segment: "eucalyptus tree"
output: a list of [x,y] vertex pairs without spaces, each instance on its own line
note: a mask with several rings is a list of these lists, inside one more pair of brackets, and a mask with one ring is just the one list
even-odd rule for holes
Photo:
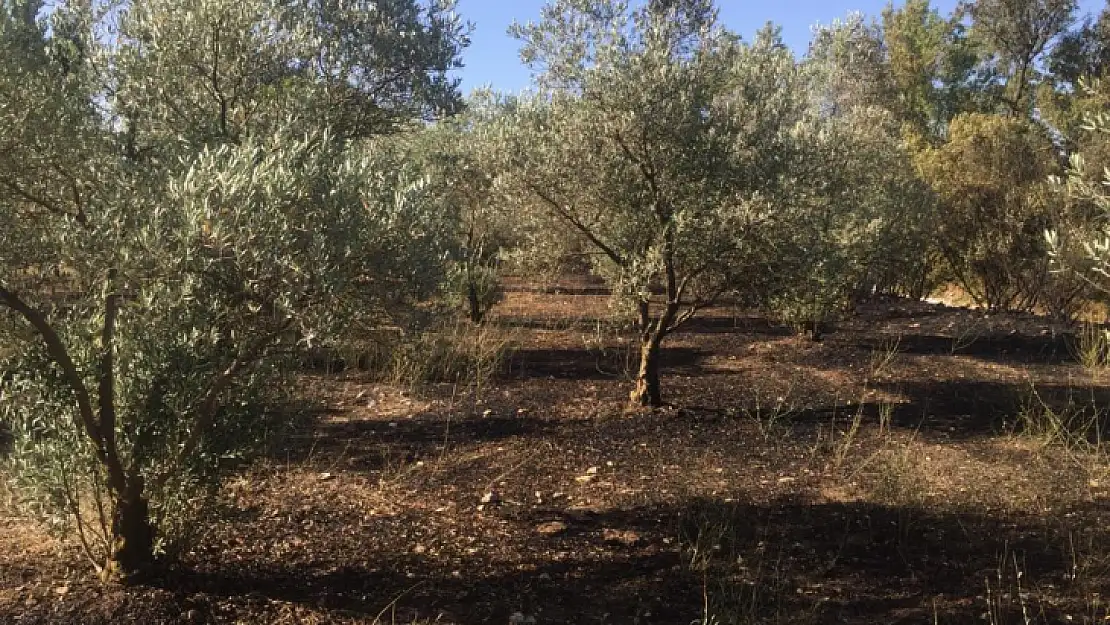
[[1004,81],[1001,101],[1011,115],[1031,116],[1033,112],[1033,93],[1038,71],[1038,64],[1044,55],[1073,22],[1077,4],[1076,0],[976,0],[968,5],[974,32],[992,56],[992,65]]
[[17,432],[12,464],[26,504],[60,526],[72,529],[104,578],[128,580],[150,569],[157,552],[182,536],[189,514],[228,461],[260,440],[265,415],[256,400],[268,395],[284,357],[358,315],[388,314],[391,307],[437,285],[451,220],[416,170],[366,138],[454,108],[458,98],[448,74],[466,34],[446,3],[286,2],[263,0],[136,0],[120,5],[78,1],[57,3],[45,22],[32,19],[34,2],[5,2],[0,39],[6,54],[0,69],[0,292],[0,331],[4,340],[0,410]]
[[899,7],[889,6],[882,13],[883,40],[894,96],[888,107],[913,135],[933,145],[943,139],[949,123],[957,114],[984,110],[989,99],[984,92],[986,76],[976,71],[981,54],[970,37],[960,15],[942,15],[926,0],[909,0]]
[[788,131],[802,107],[803,96],[793,89],[798,75],[794,60],[773,29],[763,30],[753,44],[745,44],[718,24],[716,9],[709,0],[652,1],[636,5],[622,0],[557,0],[544,7],[539,22],[513,25],[511,32],[522,42],[521,59],[535,71],[535,92],[521,98],[516,114],[507,119],[502,152],[507,160],[505,188],[513,189],[522,202],[536,202],[559,231],[571,230],[592,249],[596,268],[613,288],[614,294],[636,312],[640,342],[640,363],[631,402],[640,406],[661,406],[660,353],[665,338],[723,294],[757,273],[753,228],[772,213],[773,200],[794,148]]

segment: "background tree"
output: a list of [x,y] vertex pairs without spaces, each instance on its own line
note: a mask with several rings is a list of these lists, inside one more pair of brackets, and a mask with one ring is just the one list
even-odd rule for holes
[[1038,71],[1037,63],[1052,44],[1072,23],[1077,5],[1075,0],[976,0],[967,5],[973,24],[973,32],[982,42],[991,56],[992,68],[1003,80],[1000,99],[1010,114],[1028,117],[1032,115],[1033,93]]
[[799,106],[790,87],[797,73],[793,59],[774,31],[764,30],[752,45],[744,45],[717,24],[716,12],[709,1],[652,2],[633,8],[621,1],[558,0],[544,7],[539,23],[513,26],[512,33],[522,41],[521,58],[535,70],[538,93],[523,98],[517,115],[507,120],[503,148],[512,185],[523,202],[536,201],[563,229],[571,228],[594,250],[597,270],[636,313],[640,338],[640,364],[631,400],[634,405],[661,406],[660,353],[664,339],[702,308],[713,302],[753,268],[746,238],[754,223],[766,214],[791,148],[787,131]]
[[984,114],[968,114],[956,118],[951,125],[948,143],[919,154],[918,166],[941,200],[946,217],[938,223],[936,237],[949,266],[961,286],[979,304],[991,310],[1031,309],[1039,304],[1047,274],[1047,258],[1042,233],[1052,225],[1050,206],[1052,194],[1047,181],[1058,169],[1053,144],[1043,129],[1024,119]]
[[910,0],[899,7],[888,6],[882,13],[882,33],[890,77],[893,83],[892,100],[888,103],[876,103],[890,109],[904,126],[904,131],[929,144],[943,140],[951,120],[960,113],[984,110],[982,77],[975,72],[979,55],[958,15],[943,16],[925,0]]
[[[937,280],[938,253],[931,236],[938,213],[934,196],[909,164],[914,153],[940,139],[949,121],[943,117],[950,89],[942,79],[943,47],[949,45],[950,25],[936,17],[930,21],[926,3],[913,3],[896,11],[888,10],[883,21],[894,33],[855,14],[816,31],[805,65],[812,110],[804,144],[810,157],[800,166],[805,173],[796,183],[799,188],[808,188],[808,198],[825,206],[821,210],[843,226],[839,242],[826,241],[828,253],[852,255],[855,271],[841,270],[825,284],[836,284],[838,308],[845,304],[845,293],[856,295],[883,293],[925,297]],[[934,65],[908,65],[898,59],[898,46],[917,48],[927,45],[938,56]],[[793,233],[810,232],[802,223],[781,229]],[[883,40],[890,34],[903,41],[895,47]],[[799,258],[812,260],[823,256],[801,251]],[[793,293],[796,286],[788,279],[781,284]],[[849,195],[854,196],[846,206],[841,201]],[[936,32],[920,32],[928,25]],[[932,42],[918,41],[932,36]]]
[[496,180],[500,173],[495,155],[497,122],[503,117],[512,113],[513,100],[488,91],[477,91],[468,98],[464,112],[423,130],[400,137],[403,159],[412,162],[423,171],[442,199],[444,208],[458,220],[458,241],[452,252],[445,292],[448,303],[464,312],[473,323],[481,324],[490,310],[502,297],[501,275],[504,258],[519,246],[522,212],[509,213],[504,196],[496,189]]

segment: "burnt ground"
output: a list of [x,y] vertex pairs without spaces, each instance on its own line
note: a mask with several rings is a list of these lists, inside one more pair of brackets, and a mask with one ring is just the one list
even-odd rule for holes
[[177,564],[144,586],[100,588],[74,546],[48,536],[13,512],[0,512],[0,623],[509,623],[515,614],[544,623],[992,623],[1092,623],[1110,620],[1104,597],[1110,596],[1110,463],[1092,442],[1024,430],[1020,417],[1056,407],[1061,415],[1090,415],[1110,397],[1103,375],[1076,365],[1070,336],[1044,319],[894,301],[872,303],[817,344],[794,336],[754,316],[716,308],[668,339],[664,384],[669,408],[634,414],[625,413],[631,346],[609,314],[606,296],[590,290],[538,289],[511,293],[489,331],[518,343],[497,377],[479,386],[431,385],[416,392],[378,384],[357,373],[304,375],[304,388],[324,408],[263,458],[227,481],[207,530]]

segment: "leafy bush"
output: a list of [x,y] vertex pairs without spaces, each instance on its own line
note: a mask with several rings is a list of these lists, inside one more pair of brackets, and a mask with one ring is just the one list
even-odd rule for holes
[[[441,283],[450,219],[414,168],[368,141],[367,136],[394,131],[397,123],[452,107],[458,95],[444,76],[457,55],[461,29],[446,4],[391,3],[387,12],[371,3],[348,3],[336,11],[255,0],[141,0],[121,12],[102,12],[100,3],[60,2],[50,11],[50,28],[34,20],[42,3],[17,1],[0,7],[0,82],[0,170],[0,345],[0,371],[13,372],[0,383],[0,419],[12,424],[15,437],[12,463],[24,502],[60,529],[75,528],[88,555],[105,578],[128,580],[151,569],[157,552],[176,543],[224,468],[265,439],[288,357],[355,320],[380,321],[401,305],[428,294]],[[319,27],[345,36],[320,38]],[[234,100],[222,90],[237,84]],[[398,99],[376,99],[384,91]]]

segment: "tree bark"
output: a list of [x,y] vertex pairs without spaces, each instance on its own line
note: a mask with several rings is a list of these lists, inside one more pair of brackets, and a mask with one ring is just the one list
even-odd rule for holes
[[132,472],[128,477],[126,488],[122,493],[113,493],[114,497],[111,527],[111,551],[102,573],[103,580],[109,582],[129,583],[139,580],[151,571],[154,565],[154,530],[151,524],[148,501],[145,492],[144,479],[136,472]]
[[481,301],[476,286],[472,280],[468,280],[467,287],[467,295],[469,311],[469,318],[474,325],[479,325],[483,323],[485,311],[483,310]]
[[659,407],[663,405],[660,380],[660,367],[661,337],[651,336],[641,346],[640,365],[634,389],[630,396],[631,404],[636,407]]

